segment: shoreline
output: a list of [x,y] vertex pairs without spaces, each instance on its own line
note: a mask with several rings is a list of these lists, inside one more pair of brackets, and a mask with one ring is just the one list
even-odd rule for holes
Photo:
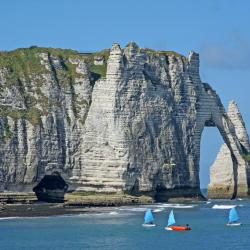
[[66,193],[64,199],[65,201],[60,203],[54,202],[44,202],[38,201],[34,193],[23,193],[5,192],[0,194],[0,218],[15,217],[42,217],[64,215],[73,215],[83,213],[91,213],[107,211],[112,207],[126,206],[131,205],[143,205],[152,204],[155,202],[151,197],[145,196],[136,197],[128,195],[122,194],[95,194],[73,193]]
[[32,204],[6,204],[3,210],[0,210],[0,219],[3,218],[23,218],[42,217],[57,216],[70,215],[74,215],[86,213],[96,213],[106,211],[110,210],[109,209],[108,207],[102,207],[102,211],[100,210],[100,206],[99,208],[95,207],[90,207],[74,208],[66,207],[62,204],[56,203],[36,203]]
[[[163,203],[159,203],[155,202],[151,203],[129,204],[122,204],[114,206],[79,206],[73,205],[75,206],[70,206],[66,203],[51,203],[41,202],[37,201],[29,204],[19,203],[6,204],[0,203],[0,220],[6,218],[6,219],[11,218],[25,218],[59,216],[73,216],[75,215],[96,213],[98,214],[112,212],[116,209],[123,207],[137,207],[141,206],[145,208],[148,204],[151,208],[155,206],[157,207],[163,204],[167,204],[179,207],[179,204],[185,207],[187,204],[190,208],[190,205],[195,207],[199,204],[205,203],[202,201],[192,200],[178,201],[174,201]],[[232,200],[225,199],[221,200],[217,200],[220,204],[222,201],[227,203]]]
[[[141,196],[133,196],[126,194],[88,194],[80,192],[70,193],[65,193],[65,201],[61,203],[57,203],[45,202],[38,201],[34,193],[15,193],[5,192],[0,194],[0,218],[15,217],[44,217],[51,216],[70,215],[74,215],[84,213],[97,213],[106,211],[110,211],[111,208],[124,206],[143,205],[153,205],[158,203],[151,197],[143,195]],[[198,201],[197,199],[175,198],[168,201],[167,203],[171,202],[172,203],[188,203]]]
[[[0,220],[3,218],[25,218],[40,217],[61,216],[66,215],[70,216],[82,214],[101,213],[107,212],[112,212],[117,209],[124,207],[132,207],[130,208],[141,206],[146,207],[148,204],[150,207],[157,206],[163,203],[138,204],[126,204],[128,205],[123,204],[118,206],[76,206],[72,207],[64,203],[54,203],[36,202],[32,204],[5,204],[2,208],[2,204],[0,207]],[[195,205],[196,203],[189,201],[190,202],[182,202],[183,205]],[[176,204],[177,206],[181,203],[176,203],[172,202],[168,204]]]

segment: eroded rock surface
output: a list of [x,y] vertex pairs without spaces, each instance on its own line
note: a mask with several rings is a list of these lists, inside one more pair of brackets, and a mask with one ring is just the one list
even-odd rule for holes
[[96,56],[35,48],[25,50],[24,68],[19,68],[7,63],[6,58],[12,54],[0,54],[0,184],[1,190],[29,191],[46,175],[58,172],[69,185],[71,190],[102,192],[127,192],[131,194],[149,194],[160,200],[166,200],[171,197],[200,197],[199,174],[200,141],[204,126],[217,126],[237,164],[233,164],[234,187],[231,196],[246,196],[248,191],[246,166],[238,133],[237,128],[228,116],[217,94],[208,84],[201,81],[199,74],[199,54],[191,52],[187,58],[175,52],[141,49],[134,43],[130,43],[122,50],[118,44],[114,44],[111,49],[97,54],[104,59],[101,65],[94,63]]
[[[234,191],[235,184],[234,171],[233,172],[234,167],[237,163],[228,146],[224,143],[221,148],[213,164],[210,169],[210,183],[208,187],[208,196],[211,198],[231,198]],[[240,145],[242,149],[243,155],[247,155],[250,151],[250,146],[248,134],[244,122],[237,105],[234,101],[230,101],[228,109],[228,116],[234,126],[237,138],[238,138]],[[249,173],[249,166],[247,162],[243,162],[241,166],[241,171]],[[238,185],[238,192],[240,192],[241,186]],[[248,180],[249,183],[249,174],[247,174]]]

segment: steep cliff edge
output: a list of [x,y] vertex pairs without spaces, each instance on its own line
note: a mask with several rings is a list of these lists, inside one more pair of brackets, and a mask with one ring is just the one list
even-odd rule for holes
[[127,192],[134,195],[148,194],[159,200],[166,200],[171,197],[200,197],[199,174],[200,140],[204,126],[217,126],[235,161],[233,168],[234,185],[232,197],[248,195],[246,163],[234,125],[228,116],[219,98],[209,85],[201,81],[199,74],[199,55],[191,51],[187,58],[174,52],[141,49],[134,43],[130,43],[122,50],[118,44],[114,44],[111,49],[94,54],[80,54],[74,51],[68,50],[37,48],[21,49],[11,52],[1,52],[0,58],[0,190],[29,191],[45,176],[56,172],[61,174],[71,190],[102,192]]

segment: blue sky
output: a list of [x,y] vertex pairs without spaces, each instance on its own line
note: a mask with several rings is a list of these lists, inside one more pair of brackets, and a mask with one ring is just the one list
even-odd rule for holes
[[[128,41],[136,41],[140,47],[148,47],[156,49],[174,50],[185,55],[191,50],[200,53],[201,65],[201,76],[203,81],[210,83],[220,96],[224,105],[228,105],[229,100],[233,99],[237,102],[245,120],[249,132],[250,130],[250,112],[249,108],[250,76],[250,1],[214,0],[205,1],[199,0],[159,0],[155,1],[143,0],[139,1],[131,0],[122,1],[116,0],[52,0],[37,1],[33,0],[10,0],[1,2],[0,28],[1,32],[0,43],[0,50],[10,50],[20,47],[28,47],[32,45],[51,47],[70,48],[83,51],[94,51],[110,47],[114,41],[124,46]],[[203,187],[208,181],[208,168],[214,159],[222,141],[216,129],[206,128],[202,139],[201,156],[201,177]]]

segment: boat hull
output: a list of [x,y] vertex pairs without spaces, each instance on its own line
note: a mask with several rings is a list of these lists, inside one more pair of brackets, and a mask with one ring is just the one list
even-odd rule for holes
[[172,231],[187,231],[191,230],[191,228],[187,226],[168,226],[170,227],[165,227],[165,230]]
[[228,223],[225,225],[230,226],[241,226],[241,223]]
[[141,225],[144,227],[155,227],[157,225],[155,224],[145,224],[145,223]]

